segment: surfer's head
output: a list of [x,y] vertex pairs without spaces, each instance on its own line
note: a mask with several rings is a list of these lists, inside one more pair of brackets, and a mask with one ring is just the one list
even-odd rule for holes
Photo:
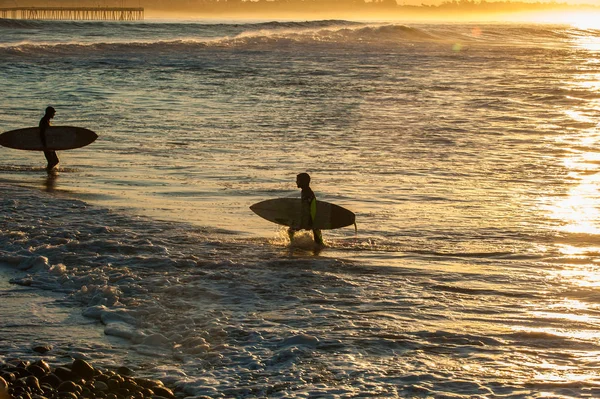
[[310,182],[310,178],[309,174],[305,173],[301,173],[297,175],[296,182],[298,187],[300,188],[304,188],[309,186]]
[[54,116],[56,112],[54,108],[50,106],[46,108],[45,113],[48,116],[52,117]]

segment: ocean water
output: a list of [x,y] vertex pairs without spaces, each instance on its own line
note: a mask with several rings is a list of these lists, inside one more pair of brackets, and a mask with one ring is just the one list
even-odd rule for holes
[[[34,358],[32,343],[53,344],[48,360],[57,364],[70,357],[83,357],[100,366],[128,365],[141,375],[164,379],[187,397],[244,398],[431,398],[567,398],[600,396],[600,152],[600,30],[565,25],[376,23],[345,21],[281,22],[145,22],[129,23],[0,21],[0,131],[36,125],[49,104],[58,110],[53,124],[82,126],[98,132],[100,138],[89,147],[60,153],[60,172],[48,176],[42,154],[0,148],[0,262],[4,277],[1,282],[0,358]],[[306,234],[290,244],[283,230],[251,213],[248,206],[262,199],[299,196],[294,175],[309,171],[316,197],[354,210],[358,227],[324,232],[326,247],[316,251]]]

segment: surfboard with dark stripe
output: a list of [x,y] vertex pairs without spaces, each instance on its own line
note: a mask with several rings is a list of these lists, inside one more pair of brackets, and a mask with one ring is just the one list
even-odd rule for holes
[[[311,228],[308,226],[298,226],[301,222],[302,203],[300,199],[294,198],[279,198],[262,201],[252,205],[250,209],[259,216],[271,222],[290,227],[299,227],[305,229]],[[329,229],[335,229],[352,225],[355,223],[355,214],[347,209],[337,205],[322,201],[317,201],[317,210],[314,224],[312,228],[324,230]]]

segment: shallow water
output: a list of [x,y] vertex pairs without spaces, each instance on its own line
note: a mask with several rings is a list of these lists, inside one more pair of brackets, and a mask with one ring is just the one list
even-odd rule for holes
[[[36,125],[47,104],[58,109],[54,124],[84,126],[97,132],[100,138],[87,148],[59,153],[62,167],[56,176],[46,176],[42,154],[1,148],[2,212],[0,263],[20,271],[3,295],[17,295],[24,285],[45,290],[42,305],[65,315],[79,308],[85,318],[51,316],[57,328],[90,330],[70,347],[52,331],[42,338],[62,349],[52,356],[84,356],[103,365],[126,363],[144,374],[165,378],[190,396],[233,397],[598,397],[598,227],[598,93],[600,31],[553,25],[434,25],[370,24],[341,21],[245,24],[160,23],[108,24],[0,21],[0,78],[3,83],[0,131]],[[307,170],[318,198],[347,207],[357,213],[358,234],[351,228],[324,232],[327,248],[315,252],[307,236],[290,245],[281,229],[257,217],[247,207],[265,198],[298,196],[294,175]],[[0,330],[18,344],[5,348],[0,356],[28,356],[28,342],[17,338],[28,325],[12,317]],[[99,325],[105,330],[103,339],[94,332]]]

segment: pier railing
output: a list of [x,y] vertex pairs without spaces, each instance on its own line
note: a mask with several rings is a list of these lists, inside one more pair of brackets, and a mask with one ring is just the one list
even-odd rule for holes
[[136,21],[144,19],[144,8],[125,8],[91,7],[14,7],[12,8],[0,8],[0,18],[9,19],[34,20],[81,20],[122,21]]

